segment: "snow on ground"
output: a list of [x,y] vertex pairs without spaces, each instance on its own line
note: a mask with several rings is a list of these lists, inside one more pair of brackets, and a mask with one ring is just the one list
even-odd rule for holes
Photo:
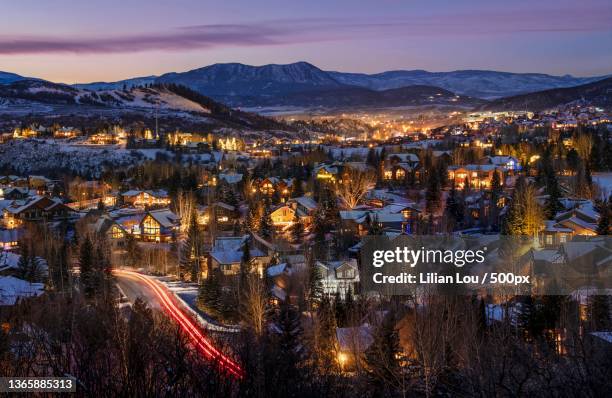
[[21,298],[35,297],[41,295],[44,291],[44,283],[32,283],[10,276],[0,276],[0,305],[15,305],[17,301]]
[[597,184],[600,188],[602,196],[609,197],[612,193],[612,172],[600,172],[596,173],[593,173],[592,176],[593,183]]
[[239,331],[239,327],[235,325],[222,325],[215,321],[207,314],[201,311],[197,306],[198,286],[197,284],[171,280],[167,278],[157,278],[157,280],[164,284],[179,300],[197,319],[199,323],[207,329],[215,331],[230,333],[234,333]]

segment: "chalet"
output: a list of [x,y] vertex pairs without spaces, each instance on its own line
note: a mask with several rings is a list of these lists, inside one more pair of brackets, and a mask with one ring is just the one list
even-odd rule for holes
[[12,229],[0,229],[0,249],[5,251],[10,250],[17,248],[20,239],[23,234],[24,230],[19,228]]
[[324,293],[332,295],[339,294],[341,298],[345,297],[349,290],[355,293],[359,279],[359,274],[356,259],[349,259],[351,260],[335,261],[317,261],[315,266],[319,267],[320,275],[322,275],[322,284]]
[[124,209],[120,211],[114,212],[99,218],[92,226],[96,232],[106,234],[106,236],[112,240],[123,239],[129,234],[140,240],[150,242],[169,242],[177,235],[180,225],[179,217],[168,209],[160,209],[147,211]]
[[32,191],[28,188],[18,187],[9,187],[2,190],[2,195],[5,200],[23,200],[27,198],[36,194],[36,192]]
[[137,190],[131,190],[121,194],[124,203],[137,207],[162,206],[168,206],[171,202],[168,193],[164,190],[149,190],[145,191]]
[[517,158],[510,156],[486,156],[479,162],[482,164],[494,165],[494,166],[502,168],[507,171],[517,171],[521,169],[520,162]]
[[597,225],[599,221],[600,215],[594,208],[592,202],[588,201],[568,211],[557,214],[554,225],[556,227],[568,229],[572,230],[572,235],[596,235]]
[[180,221],[177,215],[167,209],[150,210],[144,217],[141,223],[141,230],[142,232],[141,239],[145,241],[158,242],[169,242],[178,231],[180,225]]
[[450,181],[454,183],[457,188],[462,189],[465,184],[466,180],[471,188],[479,189],[483,188],[488,190],[490,188],[494,173],[500,173],[500,184],[503,185],[503,175],[504,170],[503,168],[492,164],[478,165],[470,164],[471,165],[459,166],[452,166],[448,168],[448,176]]
[[220,181],[222,180],[226,182],[231,185],[233,185],[237,184],[241,182],[243,178],[243,174],[237,173],[220,173],[218,176]]
[[307,196],[303,196],[301,197],[293,198],[289,200],[289,204],[294,207],[296,212],[298,216],[305,224],[309,224],[312,222],[312,218],[318,206],[317,202],[311,197]]
[[314,171],[317,179],[331,182],[335,182],[339,174],[339,170],[338,166],[333,165],[321,165],[316,167]]
[[45,196],[36,196],[23,201],[16,201],[11,205],[7,207],[3,210],[4,220],[5,227],[9,229],[15,228],[23,224],[23,222],[50,221],[67,219],[73,216],[74,212],[73,210],[59,201]]
[[363,236],[367,234],[371,225],[375,223],[380,227],[386,230],[392,230],[400,232],[410,232],[411,216],[415,215],[417,210],[413,208],[405,210],[407,212],[397,211],[392,211],[388,208],[371,210],[360,210],[340,211],[341,229],[341,233],[351,234],[359,236]]
[[[212,269],[219,269],[223,275],[237,275],[240,271],[240,264],[243,258],[245,245],[249,244],[249,236],[245,235],[240,237],[219,237],[215,239],[213,246],[210,252],[210,257]],[[251,268],[263,275],[264,263],[265,265],[270,258],[256,247],[249,246],[249,251],[251,260]]]
[[383,175],[383,179],[387,181],[405,181],[406,177],[412,173],[414,169],[405,163],[391,163],[384,166]]
[[295,218],[296,210],[292,206],[283,204],[277,207],[272,211],[270,215],[272,222],[275,227],[285,227],[293,224],[294,216]]
[[227,204],[223,202],[216,202],[209,206],[199,206],[197,210],[197,221],[199,225],[207,226],[214,215],[214,219],[216,220],[216,228],[223,230],[231,229],[239,218],[238,210],[235,206]]

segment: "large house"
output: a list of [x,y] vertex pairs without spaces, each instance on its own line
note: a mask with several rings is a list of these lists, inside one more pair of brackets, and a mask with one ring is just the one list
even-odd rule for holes
[[94,230],[100,233],[104,233],[111,239],[115,240],[124,238],[129,234],[139,240],[151,242],[170,242],[177,235],[180,225],[180,221],[179,217],[168,209],[159,209],[147,211],[135,210],[134,211],[124,210],[101,217],[94,225]]
[[293,207],[289,205],[284,204],[277,207],[272,211],[270,215],[272,223],[275,227],[286,227],[292,225],[293,223],[296,211]]
[[171,202],[171,201],[167,192],[163,190],[149,190],[145,191],[137,190],[130,190],[121,194],[124,203],[127,204],[138,207],[161,206],[168,206]]
[[339,294],[341,298],[345,297],[349,290],[354,293],[359,282],[359,274],[356,259],[349,259],[351,260],[335,261],[317,261],[316,265],[319,269],[322,279],[323,293],[332,295]]
[[448,176],[450,181],[454,182],[455,186],[461,189],[464,187],[466,180],[470,188],[479,189],[483,188],[486,189],[490,189],[494,173],[500,173],[500,184],[503,185],[503,174],[505,168],[491,164],[478,165],[470,164],[471,165],[459,166],[452,166],[448,168]]
[[[227,276],[240,274],[240,266],[244,253],[245,245],[248,245],[250,240],[248,235],[237,237],[219,237],[215,239],[214,244],[210,252],[211,265],[213,270],[218,269],[222,274]],[[263,276],[264,263],[265,265],[270,258],[258,248],[249,246],[250,259],[251,263],[251,269],[256,271]]]
[[72,209],[65,205],[59,200],[45,196],[35,196],[25,200],[13,202],[10,206],[5,207],[3,211],[4,225],[7,229],[17,228],[25,222],[50,221],[61,220],[70,218],[75,213]]

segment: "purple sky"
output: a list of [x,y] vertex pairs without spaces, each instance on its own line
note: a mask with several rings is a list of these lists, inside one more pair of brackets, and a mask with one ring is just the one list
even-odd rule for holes
[[187,70],[218,62],[241,62],[250,64],[285,63],[305,60],[325,69],[368,73],[394,69],[423,69],[434,71],[465,69],[488,69],[518,72],[537,72],[586,76],[612,73],[612,2],[608,0],[426,0],[329,0],[325,1],[229,0],[225,1],[191,0],[160,1],[126,0],[53,1],[21,0],[3,4],[0,28],[0,70],[69,83],[118,79]]

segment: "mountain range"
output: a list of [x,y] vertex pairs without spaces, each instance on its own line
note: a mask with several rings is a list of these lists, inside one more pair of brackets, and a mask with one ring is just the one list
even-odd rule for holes
[[[152,85],[180,85],[234,108],[285,107],[322,108],[326,109],[388,107],[437,106],[451,106],[469,108],[496,106],[506,107],[519,101],[525,102],[525,98],[508,101],[504,99],[541,91],[579,87],[601,81],[610,76],[588,77],[559,76],[531,73],[516,73],[470,70],[447,72],[429,72],[420,70],[402,71],[392,71],[375,74],[350,73],[325,71],[307,62],[298,62],[293,64],[253,66],[236,63],[215,64],[185,72],[174,72],[156,76],[147,76],[113,82],[96,82],[63,87],[84,91],[83,98],[92,97],[96,92],[121,91]],[[0,85],[13,84],[29,79],[13,74],[0,72]],[[546,102],[541,99],[534,101],[543,104],[567,97],[561,94]],[[566,92],[577,94],[576,90]]]
[[558,76],[534,73],[515,73],[479,70],[464,70],[448,72],[431,72],[420,70],[402,70],[371,74],[324,71],[306,62],[298,62],[293,64],[253,66],[236,63],[216,64],[180,73],[170,73],[109,83],[93,83],[76,85],[81,88],[96,89],[119,88],[125,84],[129,86],[158,82],[182,84],[211,97],[231,104],[243,106],[255,100],[265,102],[267,98],[296,93],[304,93],[350,87],[359,87],[375,91],[381,91],[417,85],[438,87],[460,95],[484,99],[492,99],[556,88],[570,87],[601,80],[609,76],[588,77]]

